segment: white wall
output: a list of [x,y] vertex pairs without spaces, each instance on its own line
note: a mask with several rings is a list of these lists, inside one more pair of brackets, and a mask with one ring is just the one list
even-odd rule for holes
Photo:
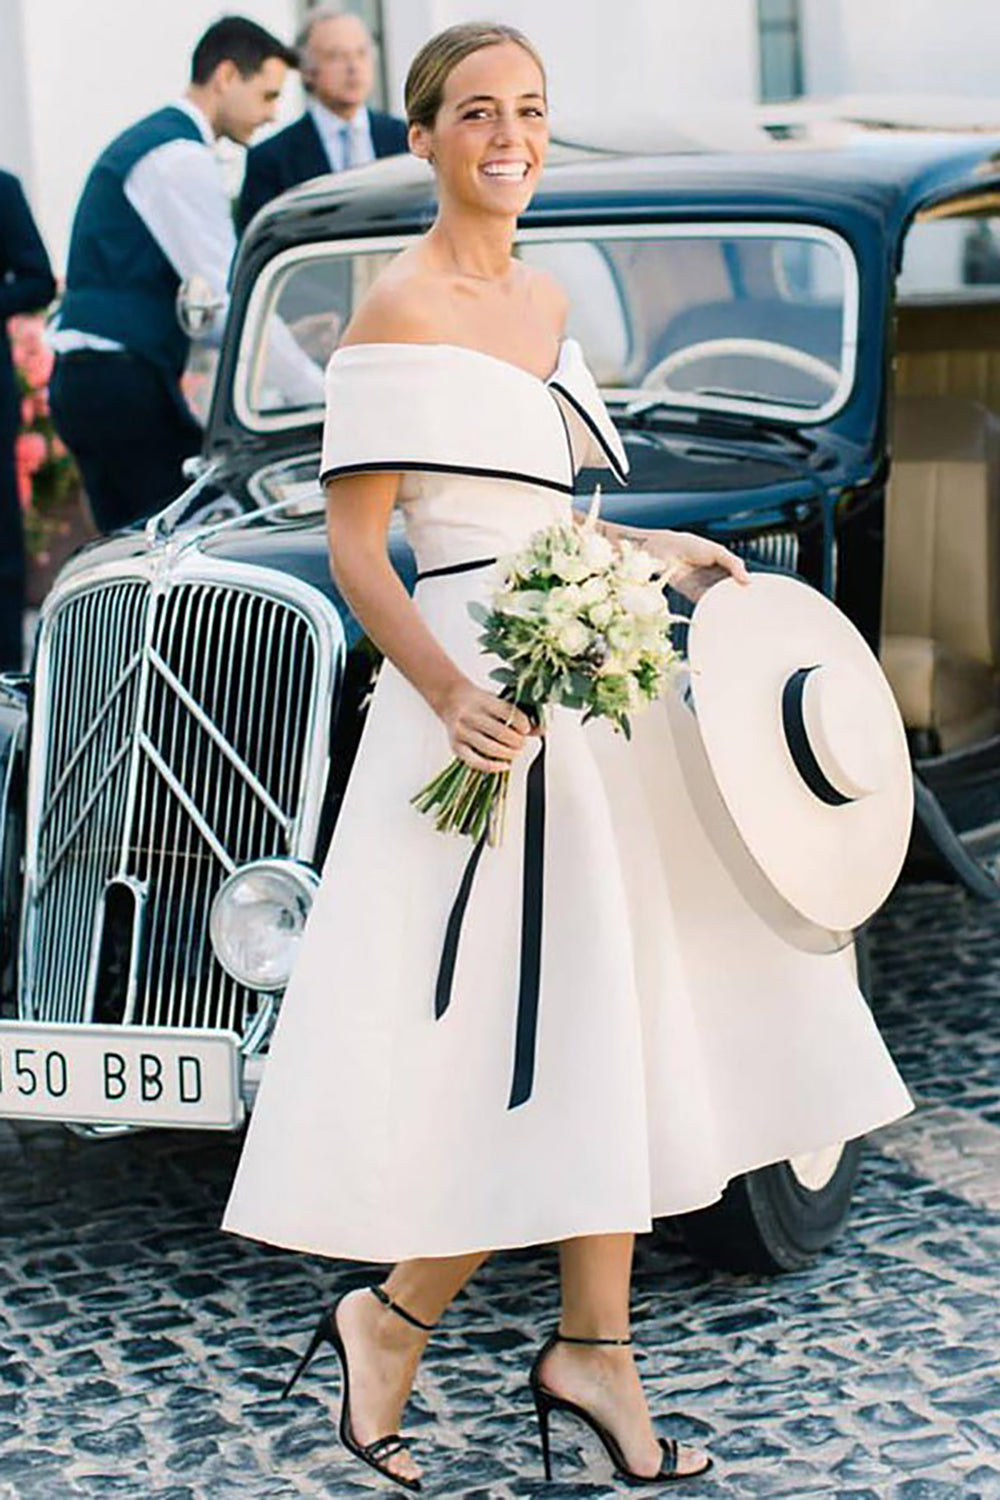
[[618,0],[611,6],[604,0],[497,0],[485,5],[470,5],[468,0],[385,0],[385,37],[390,106],[401,113],[403,83],[409,62],[418,48],[434,31],[471,17],[484,16],[520,27],[539,49],[548,71],[552,128],[622,119],[667,120],[678,111],[720,102],[735,105],[757,98],[756,7],[754,0]]
[[29,191],[32,185],[32,155],[30,133],[28,127],[26,77],[22,61],[21,0],[0,0],[0,166],[19,175]]
[[996,0],[804,0],[805,75],[807,92],[814,95],[845,93],[923,93],[995,96],[1000,93],[1000,6]]
[[[227,10],[245,14],[290,42],[297,26],[297,0],[237,0],[229,7],[215,0],[144,0],[140,5],[115,0],[0,0],[1,54],[20,53],[19,67],[0,62],[0,95],[11,71],[16,71],[24,88],[18,109],[23,121],[19,168],[26,173],[26,189],[58,275],[62,273],[73,211],[87,172],[102,148],[120,129],[181,93],[188,82],[191,51],[204,29]],[[299,107],[298,86],[286,87],[282,113],[291,117]],[[8,46],[19,22],[21,47]],[[3,121],[10,107],[5,99]]]

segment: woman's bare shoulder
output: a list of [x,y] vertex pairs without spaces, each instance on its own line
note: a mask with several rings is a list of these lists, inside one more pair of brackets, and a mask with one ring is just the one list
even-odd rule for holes
[[569,298],[563,286],[552,273],[542,267],[525,265],[525,270],[530,273],[532,295],[553,319],[557,329],[561,332],[565,325],[569,310]]
[[431,280],[404,251],[393,259],[378,277],[351,316],[340,342],[341,346],[362,342],[428,342],[434,339],[436,328],[435,308],[436,298],[432,295]]

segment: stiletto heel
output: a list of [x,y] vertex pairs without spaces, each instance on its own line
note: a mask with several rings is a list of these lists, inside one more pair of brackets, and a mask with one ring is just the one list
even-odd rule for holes
[[549,1432],[549,1405],[545,1392],[539,1389],[533,1391],[539,1428],[545,1478],[550,1482],[552,1478],[551,1456]]
[[[343,1297],[322,1313],[308,1345],[281,1393],[282,1399],[287,1396],[322,1344],[329,1343],[337,1355],[341,1370],[342,1390],[339,1430],[341,1440],[349,1451],[383,1476],[411,1491],[421,1491],[421,1481],[395,1473],[385,1465],[384,1461],[400,1451],[409,1448],[415,1440],[396,1433],[386,1434],[367,1444],[360,1444],[354,1436],[350,1413],[350,1391],[347,1355],[335,1316]],[[414,1327],[430,1332],[434,1326],[420,1320],[387,1295],[380,1286],[370,1286],[370,1290],[382,1304]]]
[[329,1314],[324,1312],[321,1316],[309,1344],[281,1393],[281,1399],[287,1397],[298,1379],[310,1362],[326,1336],[325,1324]]
[[653,1476],[640,1475],[629,1467],[619,1443],[612,1433],[585,1407],[553,1392],[542,1383],[540,1375],[541,1366],[550,1349],[558,1342],[592,1345],[628,1345],[632,1343],[631,1337],[621,1338],[584,1337],[564,1335],[557,1330],[547,1338],[534,1359],[529,1376],[529,1383],[534,1399],[538,1420],[546,1481],[552,1479],[549,1421],[551,1411],[558,1410],[577,1418],[590,1428],[600,1440],[614,1467],[617,1476],[631,1485],[653,1484],[703,1476],[714,1464],[710,1456],[699,1469],[680,1472],[677,1467],[678,1445],[674,1438],[659,1438],[662,1455],[660,1470]]

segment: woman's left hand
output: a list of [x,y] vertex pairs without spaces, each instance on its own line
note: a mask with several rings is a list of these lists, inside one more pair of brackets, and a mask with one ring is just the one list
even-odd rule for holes
[[743,585],[751,583],[751,576],[743,559],[722,544],[691,533],[665,530],[647,533],[644,549],[669,565],[665,582],[690,599],[696,600],[713,584],[730,575]]

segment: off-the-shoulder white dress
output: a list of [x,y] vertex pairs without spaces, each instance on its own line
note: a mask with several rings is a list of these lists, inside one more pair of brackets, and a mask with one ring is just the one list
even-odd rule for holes
[[[434,994],[449,920],[471,847],[469,839],[441,834],[408,800],[451,756],[445,726],[388,659],[380,671],[347,790],[278,1019],[221,1228],[262,1241],[323,1255],[381,1261],[523,1245],[589,1233],[649,1229],[652,1218],[710,1204],[736,1173],[865,1133],[913,1107],[843,953],[811,955],[783,942],[741,896],[685,796],[676,749],[692,718],[674,687],[634,721],[632,742],[568,709],[554,709],[545,742],[543,856],[537,984],[525,1001],[525,924],[538,920],[524,885],[526,784],[541,742],[533,738],[513,766],[505,843],[483,851],[463,914],[447,1010],[438,1017]],[[374,470],[402,471],[400,502],[422,577],[415,587],[415,606],[465,673],[494,690],[467,603],[487,599],[495,568],[435,571],[503,554],[569,511],[576,470],[602,464],[623,480],[627,456],[576,341],[564,339],[555,371],[545,381],[500,358],[452,344],[359,344],[336,351],[328,366],[323,476]]]

